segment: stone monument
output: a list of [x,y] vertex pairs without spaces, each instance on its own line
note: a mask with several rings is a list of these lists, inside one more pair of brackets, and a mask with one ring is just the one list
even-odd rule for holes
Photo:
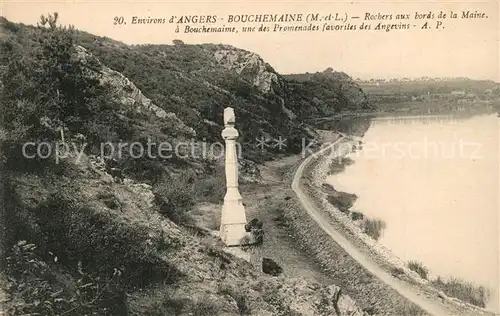
[[236,152],[236,140],[239,135],[238,131],[234,128],[235,122],[235,116],[233,108],[227,107],[224,111],[224,121],[225,127],[222,132],[222,136],[225,141],[225,169],[227,190],[224,199],[224,203],[222,209],[221,216],[220,237],[227,246],[237,246],[247,243],[243,240],[247,234],[245,227],[246,223],[246,215],[244,206],[242,202],[242,198],[238,189],[238,158]]

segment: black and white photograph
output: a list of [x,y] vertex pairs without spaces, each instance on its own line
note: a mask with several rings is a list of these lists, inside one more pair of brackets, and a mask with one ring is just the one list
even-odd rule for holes
[[104,0],[0,0],[0,316],[414,316],[500,316],[500,9],[498,0],[403,1],[399,0],[270,0]]

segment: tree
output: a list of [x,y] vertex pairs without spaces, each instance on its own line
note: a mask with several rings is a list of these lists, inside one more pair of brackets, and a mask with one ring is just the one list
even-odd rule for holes
[[40,23],[37,24],[37,26],[41,26],[43,27],[47,25],[49,28],[53,29],[57,28],[57,21],[59,16],[57,12],[55,12],[54,15],[50,15],[50,14],[46,17],[43,15],[41,15],[40,19]]
[[1,51],[5,54],[7,67],[0,80],[5,84],[4,93],[0,98],[6,109],[5,116],[6,128],[15,134],[21,134],[18,140],[42,136],[52,139],[58,136],[58,131],[66,128],[72,133],[78,133],[87,134],[89,125],[103,112],[110,110],[109,94],[107,89],[100,84],[98,68],[101,67],[92,60],[82,61],[76,48],[74,27],[57,26],[58,13],[46,17],[42,15],[34,36],[34,40],[29,43],[33,46],[28,50],[18,43],[3,43]]
[[[0,117],[0,198],[0,271],[4,266],[5,253],[7,249],[5,223],[7,215],[3,204],[3,189],[1,185],[7,185],[7,174],[15,168],[25,170],[38,164],[36,159],[27,160],[22,155],[21,149],[24,143],[41,139],[45,141],[55,141],[59,139],[59,130],[66,127],[71,134],[79,133],[89,135],[91,128],[98,133],[103,129],[99,126],[116,124],[113,114],[108,90],[99,83],[99,72],[95,69],[100,66],[89,60],[82,61],[78,54],[73,26],[64,27],[57,24],[58,13],[52,15],[42,16],[38,25],[28,36],[7,36],[0,38],[0,102],[2,109]],[[100,124],[96,129],[96,122]]]

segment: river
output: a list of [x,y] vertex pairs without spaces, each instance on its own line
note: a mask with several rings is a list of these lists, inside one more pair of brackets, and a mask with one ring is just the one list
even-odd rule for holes
[[500,120],[494,114],[464,119],[436,117],[381,118],[375,119],[363,139],[363,149],[348,156],[354,160],[342,173],[330,176],[327,181],[339,190],[356,194],[358,198],[351,210],[360,211],[369,217],[381,219],[387,224],[379,241],[397,256],[406,261],[415,260],[423,263],[431,271],[431,276],[456,277],[485,286],[490,289],[492,297],[487,307],[498,310],[499,266],[499,147]]

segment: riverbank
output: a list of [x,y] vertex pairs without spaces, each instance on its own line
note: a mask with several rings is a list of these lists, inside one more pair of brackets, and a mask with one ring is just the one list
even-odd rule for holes
[[[297,278],[304,279],[308,282],[316,282],[325,286],[337,285],[345,296],[339,305],[341,310],[354,312],[348,298],[352,298],[361,309],[363,315],[427,315],[424,311],[378,279],[348,254],[340,245],[330,238],[303,209],[300,201],[290,186],[296,172],[304,160],[300,155],[285,157],[280,157],[259,166],[261,177],[261,181],[254,183],[242,183],[239,188],[246,207],[247,221],[256,218],[263,222],[265,232],[262,253],[264,257],[271,259],[283,269],[279,278]],[[206,227],[214,229],[211,223],[217,223],[220,211],[220,204],[206,204],[200,211],[199,225],[210,225]],[[340,137],[336,134],[331,132],[320,133],[325,143],[333,143]],[[339,315],[358,315],[349,313],[342,313]]]
[[[484,313],[489,313],[486,310],[447,296],[442,292],[431,286],[430,282],[409,268],[408,263],[395,256],[391,251],[378,243],[372,238],[367,235],[362,223],[368,219],[360,218],[359,213],[354,221],[353,213],[334,206],[331,202],[331,196],[324,186],[326,177],[330,174],[332,160],[335,159],[341,163],[341,157],[343,157],[359,144],[359,138],[345,137],[332,151],[328,151],[312,160],[306,167],[305,172],[306,176],[302,183],[303,187],[307,190],[307,194],[314,200],[318,209],[322,210],[336,230],[340,231],[345,236],[360,250],[367,255],[382,268],[394,277],[404,281],[409,284],[416,287],[428,297],[434,297],[438,300],[440,300],[446,305],[448,309],[452,310],[457,314],[467,314],[474,315]],[[335,168],[341,170],[342,165]]]

